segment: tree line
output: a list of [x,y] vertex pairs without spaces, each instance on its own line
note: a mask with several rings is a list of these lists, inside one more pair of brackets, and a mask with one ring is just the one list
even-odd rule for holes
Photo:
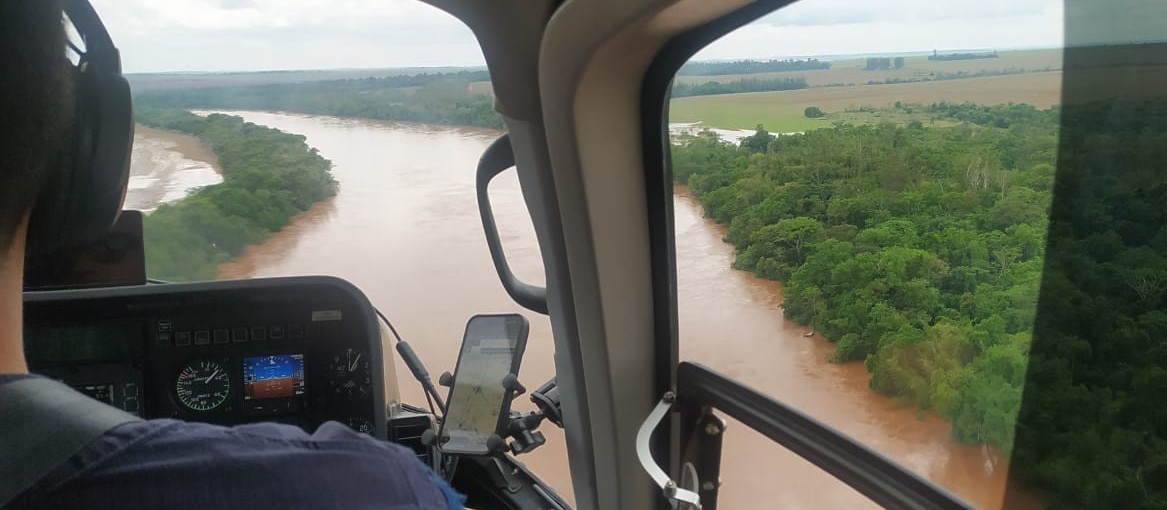
[[949,61],[998,58],[999,54],[995,51],[982,53],[960,53],[940,54],[934,49],[934,53],[928,57],[929,60],[936,61]]
[[135,105],[156,108],[266,110],[439,124],[465,125],[501,129],[504,125],[501,117],[495,110],[492,96],[471,91],[471,83],[490,78],[485,71],[464,71],[456,73],[443,73],[309,82],[144,91],[134,95]]
[[218,157],[223,179],[222,183],[201,188],[179,202],[161,205],[144,219],[144,231],[147,271],[152,278],[179,281],[215,279],[218,265],[241,253],[246,246],[261,242],[270,234],[286,226],[294,215],[307,210],[314,204],[336,194],[338,187],[330,172],[331,162],[305,143],[305,137],[246,122],[240,117],[217,114],[201,117],[183,110],[136,107],[135,120],[141,124],[190,134],[198,137]]
[[881,80],[867,80],[866,85],[896,84],[953,80],[971,78],[1024,74],[1056,71],[1058,69],[1050,67],[1042,68],[1013,68],[990,70],[982,70],[971,72],[962,70],[953,72],[930,72],[928,76],[918,77],[894,77]]
[[792,59],[782,60],[742,60],[727,62],[688,62],[680,68],[677,74],[681,76],[707,76],[766,73],[773,72],[829,69],[831,66],[830,62],[810,58],[803,60]]
[[[463,125],[502,129],[504,125],[502,118],[494,109],[494,100],[490,95],[474,92],[470,84],[490,80],[487,71],[462,71],[454,73],[442,73],[291,83],[151,90],[135,94],[135,104],[145,108],[166,109],[226,109],[278,111],[439,124]],[[809,87],[804,77],[769,79],[742,79],[726,82],[711,81],[699,84],[676,83],[673,88],[673,97],[801,89]],[[774,61],[786,65],[792,62],[800,62],[803,67],[811,61]]]
[[788,78],[766,79],[746,78],[723,82],[709,81],[702,83],[675,82],[670,93],[674,97],[729,94],[751,92],[776,91],[804,89],[809,87],[805,78],[801,77]]

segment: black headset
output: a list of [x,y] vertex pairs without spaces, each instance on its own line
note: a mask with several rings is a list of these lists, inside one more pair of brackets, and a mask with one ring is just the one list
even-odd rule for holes
[[96,12],[87,0],[63,0],[63,8],[84,45],[84,50],[69,44],[78,54],[78,62],[74,70],[73,116],[71,127],[56,165],[52,165],[30,218],[27,251],[31,257],[86,245],[107,234],[119,217],[127,186],[134,125],[129,84],[121,73],[120,55]]

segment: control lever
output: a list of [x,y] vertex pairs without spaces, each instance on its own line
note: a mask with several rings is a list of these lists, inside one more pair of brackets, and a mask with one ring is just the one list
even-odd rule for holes
[[444,414],[446,410],[445,404],[431,382],[429,374],[419,358],[406,341],[399,340],[396,345],[396,349],[401,356],[405,364],[422,386],[424,391],[431,396],[440,410]]
[[[437,392],[424,365],[408,343],[402,338],[386,315],[377,309],[373,309],[377,315],[388,328],[397,341],[396,350],[401,356],[403,361],[421,385],[428,398],[430,396],[444,415],[446,411],[446,406]],[[433,413],[433,408],[431,404],[431,413]]]

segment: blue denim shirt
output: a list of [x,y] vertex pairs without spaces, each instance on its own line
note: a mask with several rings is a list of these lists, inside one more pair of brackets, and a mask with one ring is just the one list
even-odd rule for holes
[[[436,509],[462,508],[463,498],[452,490],[406,448],[374,439],[335,422],[324,423],[311,435],[294,426],[266,423],[229,427],[162,419],[127,423],[111,429],[7,506],[5,510],[40,508],[67,509],[117,508],[122,509],[225,509],[240,508],[271,509]],[[0,374],[0,384],[23,377]]]

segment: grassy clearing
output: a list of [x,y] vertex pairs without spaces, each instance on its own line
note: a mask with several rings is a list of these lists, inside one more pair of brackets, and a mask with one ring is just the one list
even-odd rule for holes
[[[986,105],[1010,103],[1027,103],[1039,108],[1046,108],[1060,102],[1061,72],[1047,72],[932,82],[847,87],[815,88],[800,90],[687,97],[672,100],[670,108],[670,122],[700,122],[709,127],[736,129],[751,129],[761,122],[769,131],[782,132],[802,131],[828,126],[839,119],[854,122],[907,121],[899,117],[906,114],[884,114],[878,118],[873,114],[845,113],[863,107],[888,108],[898,101],[906,103],[969,102]],[[802,114],[807,106],[817,106],[829,114],[821,119],[808,119]]]

